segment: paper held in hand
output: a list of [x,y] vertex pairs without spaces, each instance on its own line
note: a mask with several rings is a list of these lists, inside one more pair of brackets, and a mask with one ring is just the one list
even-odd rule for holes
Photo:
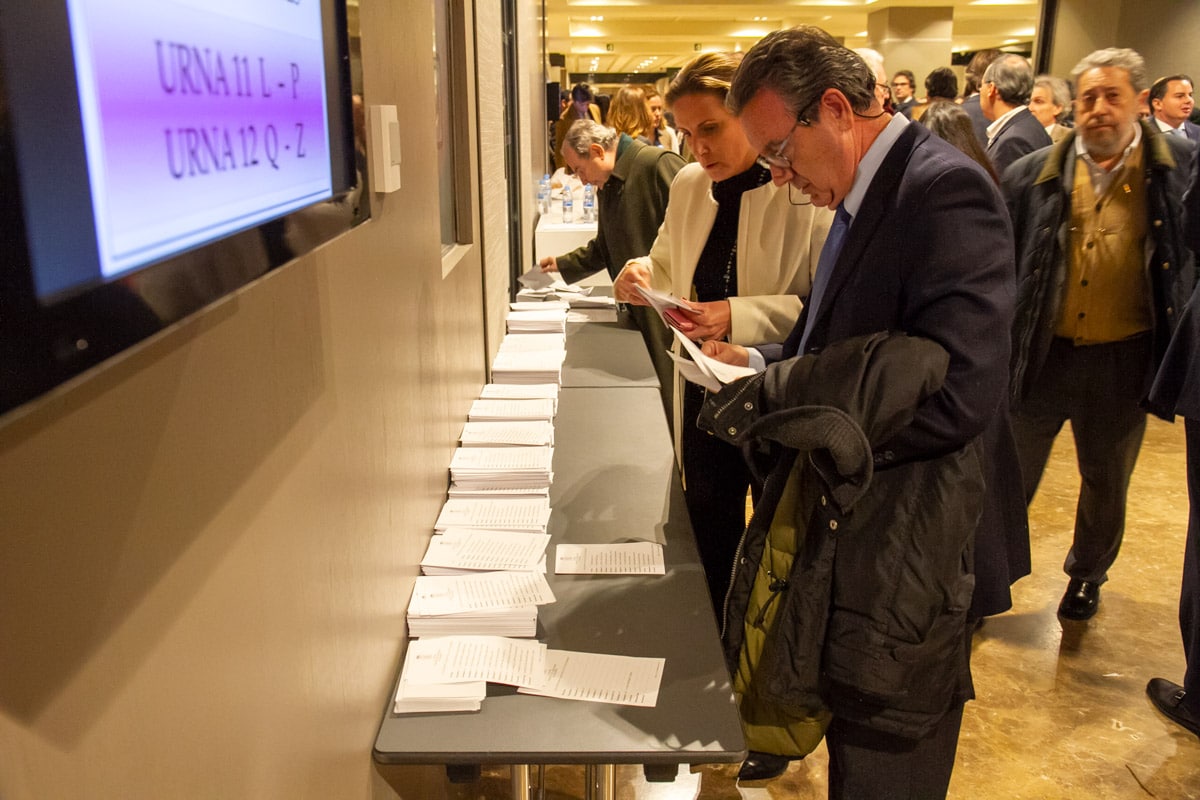
[[677,328],[677,322],[671,312],[675,309],[682,309],[689,312],[699,312],[700,308],[686,300],[661,291],[639,285],[633,286],[658,314],[666,326],[673,328]]
[[677,330],[673,330],[674,335],[691,358],[691,361],[669,351],[668,353],[678,366],[681,374],[685,379],[698,384],[713,392],[720,391],[722,385],[753,375],[757,372],[753,368],[733,365],[722,362],[705,355],[697,345]]

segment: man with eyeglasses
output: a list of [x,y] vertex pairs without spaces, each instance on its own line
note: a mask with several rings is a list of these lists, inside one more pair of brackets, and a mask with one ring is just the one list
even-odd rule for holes
[[914,96],[915,76],[911,70],[899,70],[894,75],[891,84],[893,103],[896,112],[902,114],[907,118],[912,119],[912,108],[918,104]]
[[[1014,287],[1013,238],[1003,200],[993,182],[977,164],[923,127],[882,111],[867,64],[819,28],[805,26],[771,33],[746,53],[726,101],[779,184],[791,184],[836,213],[807,302],[781,355],[763,374],[730,384],[706,406],[714,433],[752,448],[737,432],[782,410],[802,413],[818,388],[803,378],[824,357],[844,357],[846,342],[880,332],[935,343],[946,358],[930,395],[898,418],[879,442],[867,435],[891,401],[893,387],[885,382],[871,401],[847,397],[844,409],[868,407],[859,432],[873,476],[853,484],[862,492],[847,510],[841,464],[827,454],[775,447],[764,497],[743,540],[725,617],[726,656],[735,677],[757,779],[777,776],[796,753],[765,750],[755,744],[780,740],[757,734],[828,714],[829,796],[835,798],[944,797],[949,784],[964,702],[974,696],[968,660],[973,618],[1011,606],[1005,527],[1026,523],[1019,481],[1005,409]],[[725,362],[748,363],[746,350],[711,342],[703,350]],[[803,553],[787,550],[785,529]],[[744,647],[765,637],[757,653]]]

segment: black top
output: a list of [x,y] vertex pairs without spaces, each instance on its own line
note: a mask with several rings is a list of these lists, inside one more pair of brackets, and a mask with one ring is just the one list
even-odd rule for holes
[[701,302],[713,302],[737,295],[736,246],[740,211],[740,199],[743,192],[757,188],[770,180],[770,171],[755,163],[747,170],[726,180],[712,183],[712,194],[719,207],[707,240],[698,260],[693,280],[697,299]]

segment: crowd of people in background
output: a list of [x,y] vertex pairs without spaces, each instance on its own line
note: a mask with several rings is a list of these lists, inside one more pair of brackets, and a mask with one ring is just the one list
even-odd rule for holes
[[[666,343],[638,288],[663,290],[694,302],[671,323],[711,357],[755,371],[715,393],[661,371],[687,500],[751,751],[738,776],[744,780],[771,779],[825,738],[830,753],[830,797],[945,797],[965,702],[972,698],[970,638],[983,619],[1011,608],[1010,585],[1031,571],[1027,513],[1056,435],[1070,422],[1082,480],[1059,617],[1072,623],[1091,619],[1123,539],[1127,490],[1149,414],[1186,417],[1191,502],[1180,616],[1188,668],[1182,684],[1154,677],[1146,693],[1166,717],[1200,736],[1200,375],[1200,328],[1192,301],[1200,236],[1200,139],[1189,76],[1175,73],[1150,82],[1139,53],[1115,47],[1088,54],[1066,78],[1036,74],[1027,57],[995,50],[977,52],[965,69],[963,92],[951,67],[933,68],[921,83],[911,69],[888,74],[878,51],[847,49],[818,28],[803,26],[770,34],[747,53],[699,55],[663,91],[628,84],[603,104],[581,83],[564,96],[554,142],[556,160],[600,187],[599,235],[591,245],[541,264],[570,278],[607,268],[618,300],[634,308],[652,354]],[[756,507],[748,528],[743,517],[748,489]]]

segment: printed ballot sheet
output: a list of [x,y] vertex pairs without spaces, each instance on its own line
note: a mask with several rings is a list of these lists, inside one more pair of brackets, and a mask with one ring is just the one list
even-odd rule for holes
[[[753,368],[737,366],[718,361],[703,354],[697,345],[676,329],[672,328],[673,334],[692,360],[691,364],[675,354],[670,354],[673,360],[680,365],[681,374],[687,379],[703,386],[711,391],[719,391],[722,385],[757,373]],[[694,376],[697,369],[704,377]]]
[[555,598],[543,574],[530,571],[501,571],[455,576],[417,576],[409,608],[410,613],[418,613],[423,616],[448,615],[462,612],[535,606],[554,602]]
[[556,650],[547,650],[542,683],[536,685],[522,684],[517,692],[560,698],[645,707],[656,706],[665,662],[664,658],[646,658]]
[[409,641],[405,659],[404,672],[407,683],[414,685],[447,683],[479,680],[521,686],[542,682],[545,671],[546,645],[538,641],[492,636],[443,636]]
[[466,422],[460,436],[460,441],[463,446],[472,447],[540,446],[554,445],[554,433],[553,424],[546,420],[518,420],[516,421],[494,421]]
[[535,534],[520,532],[494,531],[470,529],[452,529],[433,536],[421,563],[423,569],[439,568],[466,571],[533,571],[538,569],[550,538],[549,534]]
[[445,503],[435,523],[435,530],[441,531],[451,528],[477,528],[545,533],[551,512],[547,498],[517,498],[495,499],[449,497]]
[[664,575],[665,571],[663,548],[661,544],[650,542],[585,545],[562,544],[556,545],[555,574]]

